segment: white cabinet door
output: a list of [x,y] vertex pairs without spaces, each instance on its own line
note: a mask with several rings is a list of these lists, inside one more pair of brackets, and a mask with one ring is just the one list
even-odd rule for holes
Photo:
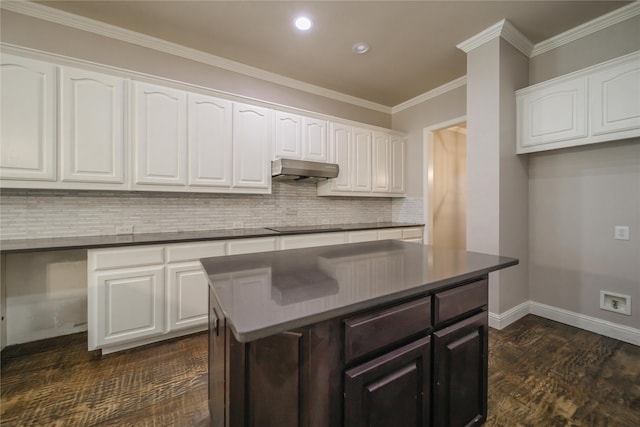
[[518,152],[525,152],[528,148],[556,142],[582,138],[587,137],[587,77],[581,77],[544,86],[518,96],[517,100],[520,113],[518,119]]
[[637,60],[614,68],[598,72],[589,78],[590,85],[589,90],[591,114],[591,135],[600,135],[625,131],[640,129],[640,61]]
[[186,174],[187,167],[186,114],[186,93],[182,91],[145,83],[135,82],[135,116],[134,120],[135,152],[135,184],[157,184],[175,186],[183,186],[187,183]]
[[234,169],[233,174],[234,178],[233,183],[234,188],[263,189],[265,193],[269,192],[271,184],[270,160],[268,155],[272,152],[271,119],[271,110],[264,108],[243,104],[235,103],[233,117],[233,159]]
[[62,67],[60,71],[61,75],[60,108],[61,139],[60,143],[61,155],[61,181],[125,184],[125,140],[124,121],[125,79],[73,68]]
[[57,179],[56,161],[56,67],[52,64],[2,53],[0,71],[2,92],[1,97],[0,134],[0,178],[7,179],[53,181]]
[[327,161],[327,121],[307,117],[303,117],[302,124],[302,159],[312,161],[318,161],[323,162]]
[[373,141],[373,157],[372,180],[373,178],[372,189],[373,192],[389,192],[390,188],[390,137],[388,134],[380,132],[374,132]]
[[370,192],[372,188],[371,179],[372,155],[371,157],[372,145],[372,132],[366,129],[354,128],[353,134],[354,148],[353,179],[353,190],[360,192]]
[[352,168],[354,151],[353,149],[352,130],[350,126],[334,123],[330,123],[330,161],[339,165],[339,176],[331,181],[331,187],[336,190],[343,191],[351,191],[353,188],[353,173]]
[[224,187],[230,187],[232,180],[232,102],[199,94],[189,93],[188,98],[188,137],[189,159],[189,186]]
[[167,294],[166,305],[168,316],[168,331],[178,330],[207,324],[208,306],[207,292],[208,288],[208,283],[204,273],[199,262],[188,262],[190,263],[173,264],[167,265]]
[[275,148],[274,158],[279,158],[302,159],[302,129],[301,116],[280,111],[274,111],[274,120],[275,130],[274,134],[275,140],[274,142]]
[[95,328],[89,326],[89,337],[90,349],[131,341],[162,334],[164,325],[164,310],[163,306],[164,296],[164,266],[137,267],[128,269],[103,271],[96,274],[97,312],[97,324]]
[[390,168],[389,191],[392,193],[405,193],[405,138],[397,135],[391,135],[389,140]]

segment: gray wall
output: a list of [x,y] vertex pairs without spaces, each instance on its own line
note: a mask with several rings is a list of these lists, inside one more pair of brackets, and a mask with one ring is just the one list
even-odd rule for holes
[[[611,142],[526,155],[529,159],[529,176],[530,296],[533,301],[640,329],[640,138],[618,142]],[[640,15],[530,59],[530,83],[532,84],[605,61],[640,49]],[[632,317],[599,310],[599,290],[607,290],[632,296]],[[630,225],[631,241],[621,241],[613,239],[614,225]]]

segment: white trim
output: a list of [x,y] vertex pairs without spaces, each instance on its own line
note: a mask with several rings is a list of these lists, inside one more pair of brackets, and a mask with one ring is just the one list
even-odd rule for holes
[[467,85],[467,77],[465,75],[442,85],[429,91],[417,96],[391,108],[391,114],[395,114],[412,107],[420,104],[450,91],[463,86]]
[[489,312],[489,326],[495,329],[501,330],[522,318],[530,313],[530,301],[526,301],[508,310],[501,314]]
[[526,315],[531,314],[602,335],[625,342],[640,346],[640,329],[635,328],[623,325],[593,317],[532,301],[527,301],[500,314],[489,312],[489,326],[495,329],[502,329],[515,322]]
[[578,26],[564,32],[541,42],[537,43],[534,47],[530,57],[534,57],[541,54],[584,37],[638,15],[640,15],[640,2],[636,1]]
[[497,37],[501,37],[512,45],[526,56],[529,57],[534,47],[533,43],[516,28],[511,22],[506,19],[502,20],[465,41],[455,46],[467,53]]
[[11,1],[13,2],[0,2],[0,7],[6,10],[89,32],[107,37],[209,65],[298,90],[387,114],[391,114],[391,107],[314,85],[214,55],[116,26],[48,7],[37,3]]

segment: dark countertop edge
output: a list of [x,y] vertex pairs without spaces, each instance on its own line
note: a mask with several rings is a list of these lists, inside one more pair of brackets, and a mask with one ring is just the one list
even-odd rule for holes
[[93,249],[129,246],[182,243],[264,237],[271,237],[289,235],[355,231],[375,229],[417,227],[424,227],[424,224],[383,222],[384,223],[363,223],[330,225],[330,224],[320,225],[318,229],[312,229],[301,231],[277,232],[265,228],[243,229],[228,229],[176,232],[146,233],[127,235],[88,236],[47,238],[0,240],[0,254],[37,252],[61,250]]
[[485,268],[422,285],[391,294],[380,296],[325,312],[303,317],[275,326],[253,330],[249,332],[238,332],[232,323],[227,322],[236,340],[243,343],[253,341],[280,333],[289,331],[338,317],[342,317],[372,308],[385,306],[422,295],[430,295],[443,290],[452,285],[463,283],[499,270],[519,264],[519,259],[510,258],[509,261]]

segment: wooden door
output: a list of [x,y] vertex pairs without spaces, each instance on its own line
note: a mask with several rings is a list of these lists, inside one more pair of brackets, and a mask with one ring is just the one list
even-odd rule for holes
[[461,321],[449,327],[434,333],[434,403],[433,407],[434,425],[455,427],[480,424],[486,420],[487,410],[487,363],[488,341],[488,315],[485,311]]
[[344,410],[345,412],[344,427],[401,427],[428,426],[430,422],[430,361],[431,337],[425,337],[349,370],[345,374]]

